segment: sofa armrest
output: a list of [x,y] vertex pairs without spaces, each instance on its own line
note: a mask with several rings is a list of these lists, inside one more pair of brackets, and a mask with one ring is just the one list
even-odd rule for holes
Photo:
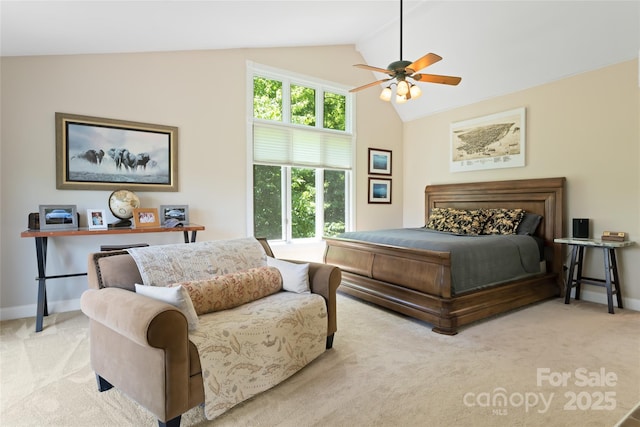
[[336,300],[336,291],[341,282],[341,270],[337,267],[332,265],[319,263],[309,262],[309,279],[311,292],[318,294],[324,297],[327,303],[328,321],[328,328],[327,335],[331,335],[337,331]]
[[[85,315],[142,346],[147,345],[158,348],[164,348],[167,344],[158,332],[172,330],[172,339],[183,338],[188,341],[188,331],[186,321],[183,314],[176,308],[166,303],[119,288],[105,288],[100,290],[90,289],[84,292],[81,297],[81,309]],[[184,334],[174,335],[181,324],[184,319]]]
[[90,318],[91,365],[97,374],[146,408],[162,421],[170,420],[188,410],[194,405],[190,390],[191,367],[190,363],[188,327],[186,318],[178,309],[168,304],[119,288],[105,288],[100,290],[90,289],[81,295],[81,310]]

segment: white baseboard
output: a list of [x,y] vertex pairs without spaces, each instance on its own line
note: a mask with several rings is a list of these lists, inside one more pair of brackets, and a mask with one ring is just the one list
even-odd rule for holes
[[[27,305],[12,307],[0,308],[0,321],[32,317],[36,316],[37,307],[36,303],[31,305]],[[80,299],[72,299],[74,300],[50,301],[48,303],[48,313],[54,313],[65,312],[79,310],[80,308]]]
[[[605,291],[601,292],[593,291],[586,289],[581,289],[581,300],[607,305],[607,296]],[[640,300],[633,298],[627,298],[623,296],[623,308],[635,311],[640,311]],[[615,294],[614,297],[614,309],[617,308],[617,302]],[[575,294],[575,289],[572,289],[571,296],[573,298]]]
[[[0,321],[31,317],[35,317],[36,309],[36,304],[28,305],[14,307],[0,308]],[[51,313],[80,310],[80,299],[73,299],[75,300],[50,301],[48,305],[49,311]],[[607,305],[606,293],[587,290],[583,289],[581,292],[581,300]],[[633,298],[623,298],[623,305],[625,309],[636,311],[640,311],[640,300]],[[614,308],[617,308],[617,303],[614,295]],[[572,291],[572,299],[574,295],[575,288]]]

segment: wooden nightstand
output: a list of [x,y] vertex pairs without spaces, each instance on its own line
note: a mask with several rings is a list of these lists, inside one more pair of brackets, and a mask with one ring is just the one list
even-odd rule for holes
[[[608,309],[609,313],[614,314],[613,299],[613,294],[617,295],[616,296],[618,308],[623,308],[620,281],[617,266],[615,251],[616,249],[631,246],[636,243],[632,241],[624,241],[620,242],[612,241],[605,241],[593,239],[577,239],[576,238],[562,238],[554,239],[554,242],[564,244],[571,246],[571,259],[566,283],[565,298],[565,304],[569,304],[571,288],[576,287],[575,296],[576,301],[580,299],[580,291],[582,283],[605,287],[607,291]],[[586,277],[582,275],[585,248],[598,248],[603,249],[604,261],[604,269],[605,279],[601,279]]]

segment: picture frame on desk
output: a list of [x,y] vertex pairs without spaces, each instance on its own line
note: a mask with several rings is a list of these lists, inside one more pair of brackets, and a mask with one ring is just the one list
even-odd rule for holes
[[76,205],[39,205],[39,224],[40,230],[53,230],[76,229],[78,228],[78,218]]
[[138,208],[133,210],[133,220],[135,228],[154,227],[160,227],[160,222],[157,208]]
[[91,230],[103,230],[108,229],[108,225],[106,221],[106,211],[103,209],[87,209],[87,216],[88,228]]
[[189,209],[188,205],[161,205],[159,210],[160,218],[160,224],[165,225],[166,221],[170,219],[175,219],[184,224],[189,224]]

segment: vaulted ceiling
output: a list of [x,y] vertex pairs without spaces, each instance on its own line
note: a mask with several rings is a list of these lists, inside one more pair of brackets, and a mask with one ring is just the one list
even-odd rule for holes
[[[383,68],[400,57],[399,0],[379,0],[215,1],[2,1],[0,5],[0,51],[3,56],[43,55],[302,46],[353,44],[368,64]],[[461,1],[405,0],[404,5],[403,36],[403,59],[412,61],[431,51],[445,58],[424,71],[431,73],[463,76],[459,87],[422,83],[423,97],[395,107],[401,119],[406,121],[542,84],[580,73],[636,58],[640,52],[640,1]],[[386,76],[363,70],[363,84]],[[335,64],[349,68],[353,64]]]

